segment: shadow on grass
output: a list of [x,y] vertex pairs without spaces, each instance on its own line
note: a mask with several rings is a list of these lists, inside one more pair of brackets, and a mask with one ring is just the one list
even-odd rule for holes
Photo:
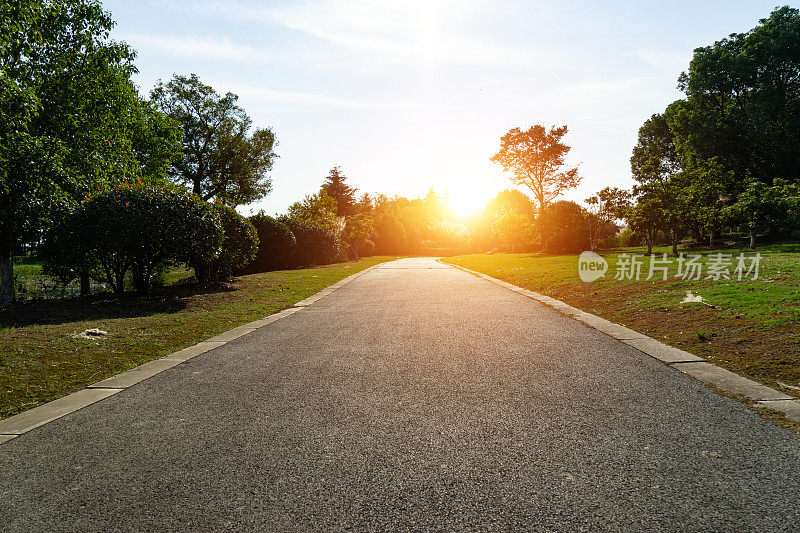
[[190,283],[183,283],[154,291],[150,294],[142,296],[130,293],[118,296],[107,293],[93,295],[88,297],[57,300],[39,300],[19,303],[0,309],[0,328],[21,327],[36,325],[56,325],[64,323],[108,319],[141,317],[162,314],[176,313],[184,310],[192,297],[207,294],[230,292],[237,289],[223,283],[206,284]]

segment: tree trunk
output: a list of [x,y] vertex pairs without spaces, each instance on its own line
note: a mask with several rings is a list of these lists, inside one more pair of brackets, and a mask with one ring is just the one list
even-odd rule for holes
[[750,230],[749,237],[750,235],[749,246],[750,248],[755,249],[756,247],[756,233],[757,233],[755,228],[750,228]]
[[85,270],[80,273],[80,296],[82,297],[90,295],[91,291],[91,283],[88,271]]
[[124,271],[121,273],[117,272],[115,275],[115,285],[113,289],[115,294],[124,294],[124,277],[125,273]]
[[709,245],[712,246],[719,240],[720,229],[718,228],[712,228],[709,235]]
[[699,245],[703,243],[703,239],[702,230],[699,225],[695,224],[693,225],[692,226],[692,234],[695,241],[695,243]]
[[15,299],[14,285],[13,280],[13,259],[11,251],[10,251],[0,253],[0,305],[9,305],[13,303]]

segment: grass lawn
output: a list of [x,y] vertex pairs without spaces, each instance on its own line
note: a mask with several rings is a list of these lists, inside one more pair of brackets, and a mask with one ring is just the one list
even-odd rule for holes
[[[87,385],[196,343],[237,326],[277,312],[352,274],[391,258],[369,257],[358,261],[305,269],[271,272],[238,277],[228,284],[212,290],[190,285],[175,285],[146,298],[130,295],[118,300],[106,294],[85,299],[47,300],[18,304],[0,312],[0,418],[4,418],[82,388]],[[98,328],[110,334],[96,341],[72,336],[90,328]],[[177,280],[187,275],[180,272],[172,275]]]
[[[761,255],[759,280],[691,280],[675,279],[678,264],[673,264],[667,280],[618,281],[614,279],[617,255],[621,253],[645,253],[645,249],[624,249],[602,254],[609,262],[610,267],[604,278],[588,283],[579,280],[576,255],[508,254],[458,256],[444,260],[564,301],[573,306],[624,325],[666,343],[706,358],[721,366],[800,398],[800,245],[777,245],[758,249]],[[704,298],[704,303],[682,303],[688,290]],[[726,249],[724,253],[753,255],[750,250]],[[649,261],[645,259],[642,271],[646,278],[649,268]],[[702,250],[706,257],[717,250]],[[656,249],[655,253],[669,252],[669,249]]]

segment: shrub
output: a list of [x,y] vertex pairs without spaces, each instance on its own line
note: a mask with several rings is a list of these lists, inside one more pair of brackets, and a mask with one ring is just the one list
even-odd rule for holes
[[222,204],[212,204],[212,208],[219,215],[222,225],[224,236],[219,253],[216,257],[212,257],[200,255],[193,258],[192,262],[198,281],[221,281],[227,279],[235,273],[242,272],[255,257],[258,249],[258,239],[256,230],[251,222],[231,208]]
[[543,247],[548,251],[555,252],[577,252],[589,249],[589,230],[585,212],[580,206],[573,202],[565,201],[559,201],[547,207],[536,221],[536,226],[541,235]]
[[321,225],[289,218],[283,217],[279,220],[290,228],[296,239],[296,247],[290,263],[294,267],[301,267],[328,264],[342,259],[342,247],[336,232]]
[[46,235],[42,251],[48,270],[66,278],[88,269],[98,279],[104,279],[116,293],[123,293],[125,275],[130,270],[137,292],[148,293],[153,273],[164,263],[170,261],[188,262],[193,257],[216,257],[223,238],[223,231],[219,215],[213,208],[198,197],[179,190],[125,183],[87,199],[72,212],[64,216]]
[[286,224],[261,212],[249,218],[255,228],[259,239],[259,244],[256,257],[250,265],[249,271],[255,273],[288,268],[297,244],[295,236]]

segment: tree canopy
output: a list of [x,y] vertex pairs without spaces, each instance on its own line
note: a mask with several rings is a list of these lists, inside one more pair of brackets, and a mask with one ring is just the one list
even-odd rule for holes
[[355,197],[356,189],[349,186],[346,182],[347,178],[343,175],[339,166],[335,166],[330,171],[321,187],[321,191],[331,198],[336,202],[337,216],[346,216],[354,214],[357,210]]
[[141,100],[129,77],[137,71],[133,65],[134,53],[127,45],[109,40],[109,33],[114,23],[97,0],[24,0],[0,3],[0,105],[4,119],[0,133],[0,205],[4,213],[0,220],[0,304],[13,300],[11,254],[26,240],[34,239],[52,220],[55,214],[68,210],[91,191],[104,188],[121,179],[154,178],[178,152],[177,135],[174,125]]
[[567,126],[551,127],[549,131],[540,125],[535,125],[524,131],[519,128],[510,129],[501,139],[501,145],[498,153],[493,156],[491,160],[502,165],[504,170],[513,172],[512,182],[518,185],[525,185],[532,191],[538,210],[542,213],[550,203],[564,192],[577,186],[581,180],[577,167],[564,170],[566,156],[571,148],[561,141],[568,130]]
[[188,76],[176,75],[167,83],[159,82],[151,92],[151,99],[163,111],[178,122],[183,135],[183,155],[174,162],[169,170],[169,176],[178,183],[189,186],[193,192],[205,200],[216,199],[229,206],[235,206],[250,203],[267,195],[271,189],[271,180],[268,174],[277,156],[274,150],[277,145],[274,133],[268,128],[261,128],[249,133],[252,121],[242,108],[236,104],[238,97],[229,92],[221,96],[212,87],[201,82],[196,74]]

